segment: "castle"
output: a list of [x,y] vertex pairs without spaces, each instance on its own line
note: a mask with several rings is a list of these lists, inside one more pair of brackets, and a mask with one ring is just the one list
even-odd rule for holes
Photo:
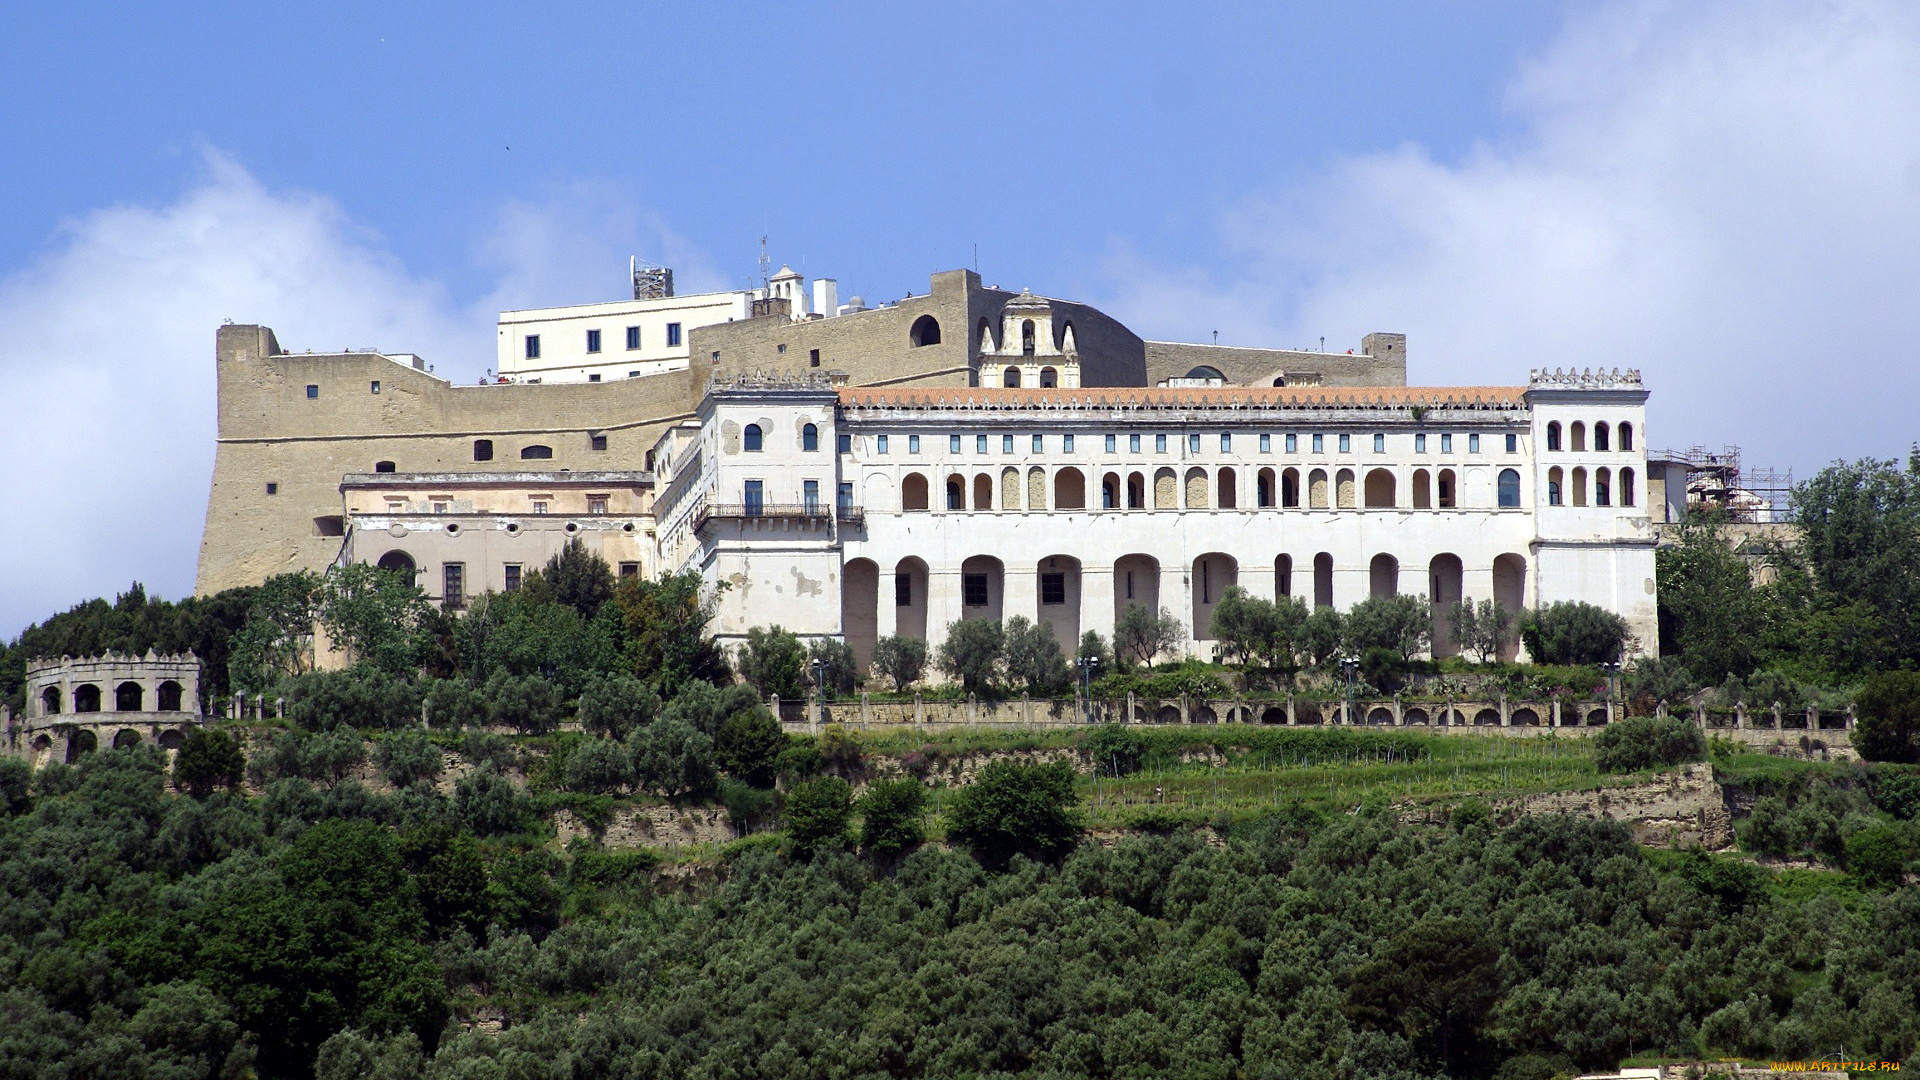
[[[1211,611],[1228,585],[1343,608],[1369,596],[1418,593],[1442,608],[1456,599],[1496,599],[1510,608],[1581,599],[1622,614],[1645,649],[1656,641],[1650,504],[1665,498],[1645,467],[1645,391],[1637,372],[1533,372],[1525,386],[1408,387],[1404,336],[1372,333],[1351,353],[1151,342],[1089,305],[986,287],[971,270],[935,273],[929,293],[870,308],[783,268],[763,289],[676,298],[668,271],[635,271],[634,301],[502,314],[497,381],[456,387],[409,354],[286,352],[265,326],[223,326],[218,335],[219,439],[197,585],[203,594],[345,559],[413,570],[430,597],[453,607],[479,591],[506,591],[576,536],[625,575],[692,569],[724,589],[715,627],[724,643],[771,622],[807,636],[844,637],[865,660],[878,636],[903,632],[937,641],[954,618],[1024,616],[1053,628],[1069,654],[1082,630],[1108,631],[1125,604],[1169,608],[1187,628],[1189,651],[1208,655]],[[1443,619],[1436,617],[1435,652],[1451,650]]]

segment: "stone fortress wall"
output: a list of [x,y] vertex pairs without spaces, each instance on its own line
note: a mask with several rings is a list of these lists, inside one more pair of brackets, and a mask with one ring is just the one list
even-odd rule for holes
[[80,755],[105,745],[121,747],[150,743],[172,751],[180,746],[188,729],[202,722],[199,659],[192,654],[160,655],[150,651],[143,656],[110,653],[98,657],[45,659],[30,663],[26,671],[26,713],[18,718],[6,714],[0,753],[31,758],[36,768],[54,760],[72,762]]

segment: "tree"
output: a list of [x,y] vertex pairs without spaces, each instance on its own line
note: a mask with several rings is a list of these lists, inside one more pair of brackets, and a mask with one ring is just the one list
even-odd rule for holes
[[1354,605],[1345,616],[1346,644],[1353,652],[1363,655],[1371,650],[1379,649],[1394,653],[1402,665],[1410,664],[1416,654],[1426,648],[1430,639],[1432,615],[1428,601],[1418,596],[1398,594],[1384,597],[1371,597]]
[[1631,717],[1606,726],[1594,739],[1594,756],[1596,768],[1603,773],[1620,773],[1701,760],[1705,753],[1705,742],[1698,726],[1677,718]]
[[926,791],[918,780],[908,778],[872,782],[855,806],[862,819],[859,837],[860,847],[867,852],[896,856],[920,845],[925,835],[921,820],[926,801]]
[[33,779],[33,771],[28,762],[14,757],[0,758],[0,815],[9,817],[23,813],[31,806]]
[[1657,549],[1656,560],[1663,634],[1670,636],[1673,649],[1661,648],[1681,656],[1695,677],[1709,684],[1753,671],[1764,659],[1761,653],[1770,621],[1766,591],[1754,585],[1747,561],[1734,551],[1723,532],[1725,511],[1692,511],[1671,535],[1671,542]]
[[423,707],[429,725],[434,728],[458,731],[466,726],[484,723],[487,717],[486,700],[480,691],[463,679],[433,679],[427,684],[423,697]]
[[412,572],[395,569],[381,569],[361,562],[328,568],[322,583],[319,617],[334,646],[344,650],[354,663],[365,663],[391,675],[407,675],[417,670],[427,651],[426,628],[430,621],[431,606],[424,592],[415,584]]
[[699,796],[712,792],[718,780],[713,738],[680,717],[669,713],[629,737],[628,748],[633,758],[636,781],[640,786],[665,796]]
[[1114,628],[1114,648],[1117,655],[1129,657],[1139,664],[1151,664],[1160,654],[1177,652],[1185,636],[1184,626],[1163,606],[1157,614],[1140,605],[1128,604],[1116,620]]
[[439,746],[430,741],[424,732],[415,727],[386,734],[376,745],[374,756],[384,778],[397,788],[406,788],[417,782],[437,780],[444,770],[444,760]]
[[898,694],[922,677],[928,660],[928,646],[923,638],[895,634],[880,638],[875,647],[873,666],[878,673],[892,682]]
[[948,625],[945,639],[939,647],[939,666],[944,673],[960,680],[965,691],[970,694],[992,693],[998,678],[1005,645],[1005,635],[1001,624],[996,620],[963,618]]
[[518,679],[501,671],[495,671],[485,686],[489,720],[492,724],[509,726],[525,734],[545,734],[556,730],[559,725],[562,701],[559,689],[555,684],[537,674]]
[[198,799],[207,799],[216,788],[231,788],[240,784],[244,767],[244,756],[237,741],[226,731],[196,727],[188,732],[175,759],[173,767],[173,782],[175,787]]
[[845,780],[833,775],[796,784],[788,798],[786,814],[789,843],[796,854],[809,857],[819,852],[843,847],[846,841],[853,810],[851,787]]
[[1516,640],[1516,614],[1493,600],[1474,601],[1461,599],[1448,608],[1448,620],[1457,646],[1464,651],[1472,652],[1482,664],[1503,660]]
[[480,836],[510,835],[524,831],[531,822],[532,809],[528,799],[505,777],[496,772],[491,764],[485,764],[467,773],[456,781],[453,804],[454,817],[469,831]]
[[633,785],[635,774],[632,757],[621,744],[600,738],[590,738],[576,746],[567,758],[565,766],[565,784],[569,790],[597,794],[615,794]]
[[1089,629],[1081,635],[1076,652],[1075,661],[1094,660],[1097,671],[1106,672],[1113,670],[1113,653],[1106,640],[1095,630]]
[[310,571],[298,571],[269,577],[255,593],[246,622],[233,637],[229,665],[229,679],[233,688],[255,694],[267,692],[284,677],[310,671],[313,663],[313,631],[324,601],[324,579]]
[[713,595],[702,596],[703,583],[698,573],[664,574],[653,582],[635,575],[621,580],[614,595],[625,631],[630,669],[655,686],[662,698],[672,698],[689,680],[719,684],[732,681],[725,659],[707,631],[715,612]]
[[368,664],[347,670],[311,672],[286,680],[282,685],[288,720],[305,729],[319,731],[345,726],[392,729],[417,724],[420,711],[420,692],[417,687]]
[[750,628],[737,658],[741,678],[756,689],[760,696],[775,695],[786,700],[803,700],[807,697],[808,675],[808,657],[806,647],[797,636],[777,625]]
[[1522,620],[1520,634],[1534,662],[1546,664],[1596,664],[1620,660],[1631,636],[1625,621],[1621,616],[1592,604],[1579,601],[1560,601],[1532,611]]
[[1072,676],[1052,627],[1044,624],[1037,624],[1017,614],[1009,619],[1004,630],[1003,654],[1009,682],[1022,687],[1032,696],[1045,697],[1064,693],[1072,684]]
[[1920,549],[1920,450],[1916,450],[1903,471],[1894,462],[1869,459],[1831,466],[1794,490],[1792,503],[1800,538],[1798,550],[1808,563],[1815,588],[1834,606],[1858,604],[1870,619],[1888,660],[1920,660]]
[[606,603],[614,598],[616,582],[612,569],[600,555],[587,551],[581,537],[575,536],[538,571],[525,577],[521,590],[529,601],[537,603],[550,602],[570,607],[583,621],[592,620]]
[[1004,868],[1015,853],[1048,860],[1063,855],[1077,843],[1083,824],[1074,787],[1074,771],[1068,763],[1027,764],[1003,759],[986,764],[973,783],[961,789],[950,802],[947,813],[950,837],[970,846],[982,863],[992,868]]
[[758,788],[771,788],[776,778],[779,756],[787,747],[787,739],[779,723],[765,707],[757,704],[752,708],[736,711],[721,722],[714,744],[716,763],[730,776]]
[[1431,1043],[1450,1075],[1500,996],[1499,951],[1473,921],[1455,917],[1427,917],[1394,935],[1374,961],[1360,967],[1349,977],[1348,1012],[1356,1018],[1375,1027],[1398,1027],[1409,1039]]
[[1852,741],[1862,756],[1871,761],[1910,763],[1920,762],[1920,672],[1897,671],[1880,673],[1869,677],[1855,696],[1856,723]]
[[427,923],[438,932],[459,928],[476,935],[483,931],[489,914],[488,876],[479,845],[471,835],[456,832],[444,822],[435,822],[403,833],[398,840],[402,861],[412,877]]
[[1849,835],[1845,841],[1844,865],[1848,872],[1873,886],[1897,886],[1903,881],[1905,869],[1915,856],[1914,841],[1910,828],[1881,821],[1868,825]]
[[858,683],[860,668],[851,645],[839,638],[815,638],[808,645],[809,672],[814,675],[813,681],[817,684],[823,674],[827,696],[845,698],[853,695]]
[[1130,774],[1138,770],[1145,752],[1144,740],[1137,732],[1120,724],[1108,723],[1095,726],[1087,737],[1084,744],[1096,768],[1101,774],[1118,777]]
[[632,731],[649,723],[660,714],[663,705],[657,694],[640,680],[624,675],[603,675],[588,683],[579,703],[577,713],[579,720],[586,731],[607,736],[617,741],[625,739]]
[[1346,635],[1345,620],[1339,612],[1330,606],[1315,607],[1303,622],[1300,634],[1300,647],[1315,667],[1324,667],[1338,655]]

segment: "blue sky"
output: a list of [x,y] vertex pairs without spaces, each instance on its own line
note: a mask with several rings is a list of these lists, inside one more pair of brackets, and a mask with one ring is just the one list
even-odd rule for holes
[[[619,297],[629,253],[675,265],[683,291],[745,285],[767,234],[773,258],[877,301],[924,290],[930,271],[977,262],[987,281],[1095,303],[1149,336],[1263,345],[1350,347],[1371,329],[1408,333],[1411,381],[1430,384],[1516,383],[1536,366],[1638,366],[1652,388],[1650,446],[1743,444],[1749,462],[1811,472],[1832,459],[1905,454],[1920,382],[1920,7],[1904,0],[1610,0],[1344,4],[615,5],[12,5],[0,12],[0,200],[0,634],[138,578],[168,596],[190,591],[213,449],[212,333],[222,318],[272,325],[288,348],[376,347],[425,354],[443,376],[471,378],[491,363],[492,317],[502,308]],[[50,507],[98,509],[50,524]]]

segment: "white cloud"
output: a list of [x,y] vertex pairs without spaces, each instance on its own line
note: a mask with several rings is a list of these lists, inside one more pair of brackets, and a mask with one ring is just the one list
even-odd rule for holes
[[[68,224],[36,266],[0,282],[0,403],[0,637],[92,596],[111,595],[137,578],[156,594],[179,597],[192,589],[215,444],[214,336],[221,319],[269,324],[287,349],[383,348],[424,354],[444,377],[473,377],[493,362],[493,296],[462,305],[436,282],[419,279],[326,198],[267,190],[234,162],[210,151],[199,183],[169,206],[104,208]],[[616,296],[626,260],[602,250],[604,237],[626,238],[644,232],[612,215],[569,217],[539,203],[509,207],[481,252],[503,282],[497,294],[552,295],[577,286],[580,265],[613,281]]]
[[1743,443],[1749,464],[1795,465],[1802,475],[1836,457],[1899,455],[1920,430],[1908,417],[1920,379],[1920,9],[1894,1],[1834,0],[1828,3],[1614,4],[1585,14],[1516,72],[1508,98],[1519,135],[1443,162],[1416,145],[1337,162],[1309,186],[1255,195],[1220,220],[1225,272],[1157,267],[1122,250],[1110,265],[1121,284],[1111,310],[1158,335],[1198,336],[1218,327],[1223,342],[1351,347],[1368,329],[1408,332],[1411,382],[1514,383],[1532,366],[1640,366],[1653,390],[1651,444]]

